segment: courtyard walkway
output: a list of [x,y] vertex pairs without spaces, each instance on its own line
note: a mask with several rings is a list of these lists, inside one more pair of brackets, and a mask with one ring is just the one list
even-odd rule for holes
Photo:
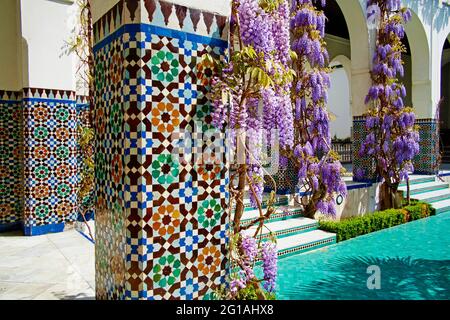
[[21,232],[13,232],[0,234],[0,300],[14,300],[25,299],[30,300],[95,299],[94,245],[77,231],[73,229],[66,232],[32,237],[24,237]]

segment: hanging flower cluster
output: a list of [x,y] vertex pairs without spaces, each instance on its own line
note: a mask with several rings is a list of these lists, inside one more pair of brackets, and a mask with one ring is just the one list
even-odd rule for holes
[[[233,163],[230,181],[230,205],[233,229],[230,239],[231,264],[237,265],[241,271],[232,273],[228,292],[221,297],[235,299],[249,298],[249,292],[253,292],[259,300],[275,290],[277,251],[273,241],[264,242],[256,240],[262,231],[264,223],[274,211],[273,203],[276,199],[272,193],[264,213],[262,207],[262,198],[264,186],[264,172],[262,164],[263,146],[271,142],[271,136],[278,132],[281,146],[292,149],[294,140],[293,118],[290,94],[294,73],[291,68],[289,22],[290,24],[290,8],[288,0],[233,0],[232,7],[231,30],[229,60],[218,63],[218,76],[213,79],[211,97],[213,104],[212,123],[221,130],[226,130],[232,151],[236,154],[237,163]],[[259,209],[260,217],[244,227],[240,224],[244,211],[244,196],[246,187],[249,187],[250,202],[254,207]],[[253,271],[257,257],[262,260],[264,277],[262,289]],[[253,238],[244,237],[242,231],[256,225],[257,229]]]
[[[289,48],[290,44],[289,25],[289,6],[287,0],[243,0],[234,2],[235,12],[232,16],[232,23],[238,31],[239,42],[242,50],[234,52],[231,56],[231,61],[223,67],[221,76],[214,79],[213,83],[214,101],[213,122],[216,127],[228,129],[233,148],[237,147],[237,140],[239,136],[245,133],[246,145],[250,152],[246,156],[248,175],[255,189],[255,194],[251,193],[250,197],[253,206],[257,207],[257,201],[261,201],[263,190],[263,170],[261,164],[262,145],[270,142],[271,135],[278,129],[281,145],[291,147],[293,143],[293,120],[292,109],[289,94],[290,89]],[[241,79],[243,73],[248,75],[247,82]]]
[[[330,86],[329,70],[328,66],[329,58],[324,42],[326,17],[322,11],[316,8],[312,0],[293,0],[292,5],[292,16],[290,22],[290,27],[293,34],[292,50],[294,54],[294,68],[297,73],[292,90],[294,125],[294,147],[285,153],[294,161],[298,173],[300,192],[304,192],[310,195],[305,204],[302,200],[305,216],[313,217],[317,209],[324,214],[332,216],[336,214],[334,195],[339,194],[346,197],[347,192],[345,183],[340,179],[343,170],[337,154],[331,150],[331,139],[329,129],[329,117],[326,107],[328,97],[326,92]],[[325,6],[325,1],[321,0],[321,5]]]
[[[386,195],[395,193],[401,180],[408,178],[408,173],[414,170],[412,160],[419,152],[419,136],[415,122],[415,115],[413,109],[404,105],[403,99],[406,95],[406,90],[403,84],[398,80],[398,76],[403,77],[404,71],[402,55],[407,50],[401,42],[405,35],[404,24],[410,20],[411,16],[410,9],[402,8],[400,0],[369,0],[367,6],[377,7],[380,16],[379,21],[376,49],[373,57],[372,84],[365,101],[371,107],[366,116],[366,127],[368,134],[359,152],[359,156],[368,155],[375,159],[377,172],[382,178],[386,188],[390,190]],[[389,200],[387,206],[393,206]]]
[[276,245],[272,242],[263,242],[259,244],[254,237],[242,234],[241,239],[240,251],[242,256],[242,269],[229,284],[232,297],[236,297],[240,294],[240,290],[246,288],[249,284],[254,285],[259,281],[255,275],[253,269],[255,264],[259,259],[262,263],[262,271],[263,275],[262,280],[264,289],[269,293],[275,292],[277,272],[277,252]]

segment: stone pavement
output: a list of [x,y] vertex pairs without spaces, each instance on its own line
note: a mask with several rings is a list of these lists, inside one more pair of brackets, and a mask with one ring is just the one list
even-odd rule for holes
[[32,237],[24,237],[21,232],[12,232],[0,234],[0,300],[17,300],[21,299],[32,300],[77,299],[95,299],[95,261],[94,252],[95,246],[74,229],[65,232]]

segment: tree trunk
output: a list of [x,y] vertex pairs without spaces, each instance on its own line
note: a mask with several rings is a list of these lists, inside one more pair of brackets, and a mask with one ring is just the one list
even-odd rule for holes
[[317,207],[316,206],[318,202],[319,201],[325,197],[326,193],[326,188],[321,184],[318,190],[313,193],[312,197],[304,208],[303,216],[307,218],[314,219],[317,211]]
[[244,212],[245,207],[244,206],[245,187],[246,183],[246,164],[239,166],[240,173],[239,171],[238,189],[238,196],[236,200],[236,206],[234,218],[234,226],[233,226],[235,234],[239,232],[240,228],[240,222]]
[[385,181],[381,186],[380,189],[380,210],[385,210],[390,209],[394,207],[394,198],[395,194],[394,193]]
[[311,202],[305,207],[303,214],[303,216],[307,218],[314,219],[316,211],[317,211],[316,208],[315,203]]

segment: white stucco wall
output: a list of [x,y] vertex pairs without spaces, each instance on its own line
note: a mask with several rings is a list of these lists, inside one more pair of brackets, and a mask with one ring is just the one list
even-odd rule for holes
[[[328,93],[329,97],[328,104],[328,110],[335,115],[336,119],[330,123],[330,133],[331,137],[337,137],[343,139],[351,136],[352,118],[352,114],[350,102],[350,85],[346,70],[345,71],[344,67],[335,69],[330,75],[331,82],[331,86]],[[342,65],[338,60],[331,65]]]
[[70,1],[34,0],[20,0],[21,10],[22,48],[23,73],[22,78],[24,87],[49,88],[54,89],[75,90],[75,75],[74,71],[75,57],[64,54],[64,42],[69,40],[71,34],[69,24],[68,26]]
[[0,41],[1,45],[0,56],[0,90],[6,90],[17,91],[22,89],[21,71],[20,38],[20,7],[17,0],[1,0],[0,11]]

